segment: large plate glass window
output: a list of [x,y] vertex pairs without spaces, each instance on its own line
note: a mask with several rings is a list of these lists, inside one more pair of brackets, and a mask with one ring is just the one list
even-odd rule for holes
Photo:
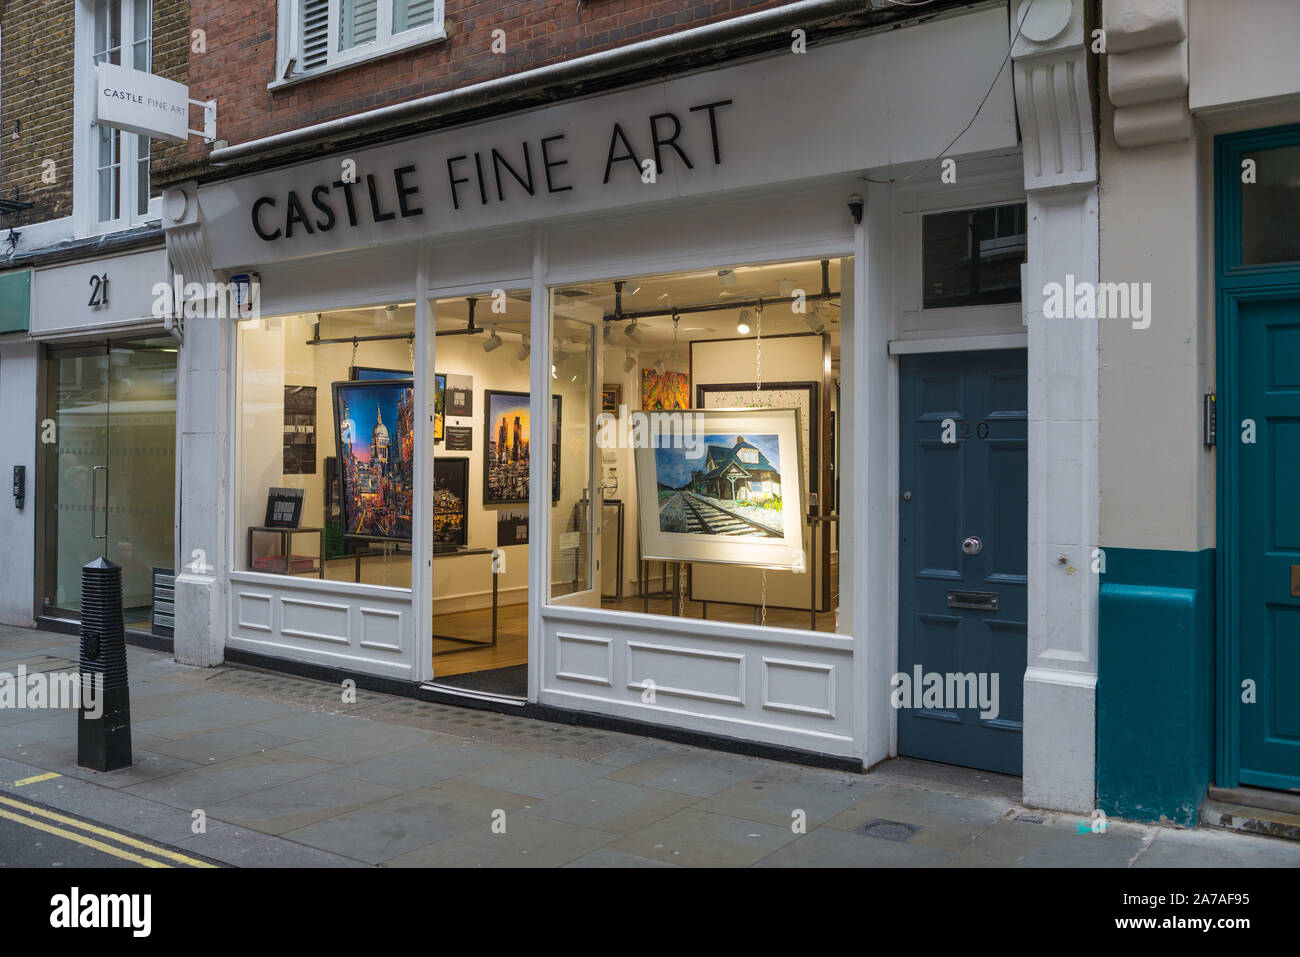
[[852,261],[828,258],[779,263],[727,265],[678,273],[569,284],[550,290],[552,333],[552,459],[558,484],[551,512],[550,603],[819,631],[839,631],[838,461],[851,447],[840,434],[838,394],[840,329],[849,318],[841,294],[843,274]]
[[359,308],[254,319],[239,323],[237,337],[238,365],[236,518],[234,567],[241,570],[404,588],[410,588],[412,544],[419,540],[411,522],[415,493],[414,305],[410,303],[383,303]]

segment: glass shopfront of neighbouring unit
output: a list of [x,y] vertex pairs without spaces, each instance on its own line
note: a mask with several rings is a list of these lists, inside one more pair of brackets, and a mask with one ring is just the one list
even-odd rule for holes
[[38,569],[39,615],[44,619],[78,621],[81,615],[81,567],[102,556],[121,566],[126,629],[166,638],[172,637],[172,589],[175,559],[177,341],[168,335],[51,348],[47,354],[40,439],[41,470],[39,490],[42,556]]

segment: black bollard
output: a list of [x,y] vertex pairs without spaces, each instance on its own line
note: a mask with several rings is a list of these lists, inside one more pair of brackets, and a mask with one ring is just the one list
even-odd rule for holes
[[[131,766],[130,706],[122,604],[121,567],[101,557],[83,566],[80,665],[82,698],[78,719],[78,765],[100,771],[109,771]],[[97,709],[87,708],[88,703],[100,705]],[[97,698],[88,700],[87,693],[94,693]],[[87,716],[100,709],[98,717]]]

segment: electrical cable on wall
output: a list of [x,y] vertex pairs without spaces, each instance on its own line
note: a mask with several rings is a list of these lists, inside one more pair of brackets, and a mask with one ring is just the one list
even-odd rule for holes
[[[881,180],[866,176],[859,177],[864,181],[877,184],[888,185],[898,182],[905,183],[924,172],[945,156],[954,145],[970,128],[974,123],[990,97],[1009,61],[1016,42],[1019,38],[1023,29],[1023,25],[1035,0],[1030,0],[1025,6],[1016,31],[1008,47],[1007,52],[987,90],[970,119],[962,129],[936,156],[912,173],[900,179]],[[893,4],[899,6],[917,6],[921,4],[906,3],[901,0],[887,0]]]

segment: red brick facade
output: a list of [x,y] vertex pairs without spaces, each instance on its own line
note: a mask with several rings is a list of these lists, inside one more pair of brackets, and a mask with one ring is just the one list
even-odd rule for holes
[[[791,0],[544,0],[537,2],[494,2],[490,0],[446,0],[447,40],[377,59],[273,91],[266,90],[276,73],[276,4],[271,0],[254,6],[246,0],[195,0],[191,5],[192,26],[207,31],[207,53],[191,55],[191,95],[196,99],[215,99],[218,103],[218,137],[233,144],[426,95],[434,94],[747,13],[783,5]],[[505,53],[492,53],[493,30],[505,30]],[[208,149],[195,140],[189,156],[197,161]]]

